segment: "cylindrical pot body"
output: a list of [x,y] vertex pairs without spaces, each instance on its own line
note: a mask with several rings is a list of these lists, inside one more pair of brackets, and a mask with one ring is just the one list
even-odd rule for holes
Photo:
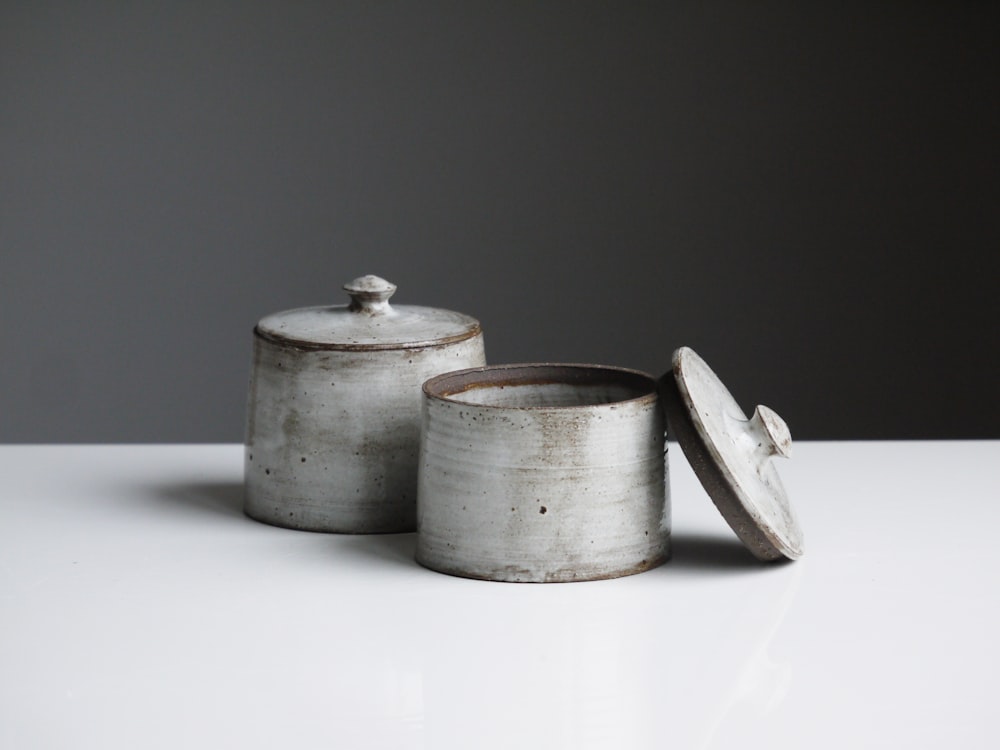
[[416,493],[422,382],[440,373],[485,364],[483,335],[473,319],[431,308],[389,307],[385,300],[356,300],[353,306],[306,308],[265,318],[255,329],[245,445],[245,513],[260,521],[303,530],[348,533],[412,532],[416,523]]
[[448,574],[490,580],[524,582],[557,582],[611,578],[640,572],[661,564],[669,557],[670,522],[664,418],[654,379],[644,373],[616,368],[576,365],[529,365],[490,366],[441,375],[425,382],[418,490],[418,563]]

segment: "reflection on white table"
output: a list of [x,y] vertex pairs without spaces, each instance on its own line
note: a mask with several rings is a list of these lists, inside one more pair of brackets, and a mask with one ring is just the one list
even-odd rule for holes
[[242,456],[240,446],[0,447],[0,748],[334,747],[339,748],[665,748],[983,747],[992,744],[991,715],[997,697],[1000,547],[994,541],[1000,518],[996,480],[1000,442],[800,443],[781,471],[806,533],[806,556],[794,564],[756,563],[716,512],[673,444],[674,560],[659,569],[628,578],[590,583],[522,585],[465,580],[423,570],[412,561],[413,535],[351,537],[296,532],[255,523],[240,513]]

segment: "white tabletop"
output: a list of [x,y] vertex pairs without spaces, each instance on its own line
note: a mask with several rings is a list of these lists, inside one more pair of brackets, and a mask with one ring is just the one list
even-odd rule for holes
[[1000,442],[799,443],[781,473],[806,533],[805,558],[792,564],[762,565],[742,549],[695,480],[676,445],[671,446],[675,558],[662,568],[629,578],[589,583],[507,584],[450,578],[413,563],[414,536],[333,536],[274,528],[249,520],[240,513],[242,458],[240,446],[0,447],[0,748],[24,748],[665,748],[987,747],[995,743],[994,712],[1000,693],[998,578],[1000,570]]

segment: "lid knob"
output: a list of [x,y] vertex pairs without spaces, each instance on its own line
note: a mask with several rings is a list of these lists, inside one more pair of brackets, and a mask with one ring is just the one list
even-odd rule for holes
[[758,405],[755,410],[753,415],[747,423],[747,429],[750,435],[758,444],[756,452],[762,461],[768,457],[778,455],[782,457],[789,458],[791,454],[792,441],[789,429],[783,419],[769,407]]
[[356,312],[365,313],[370,315],[383,314],[391,310],[388,300],[396,290],[397,286],[375,275],[365,275],[345,284],[343,288],[351,296],[351,302],[347,309]]

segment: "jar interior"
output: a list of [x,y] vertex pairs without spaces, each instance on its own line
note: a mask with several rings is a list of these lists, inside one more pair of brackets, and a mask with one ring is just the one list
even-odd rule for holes
[[656,382],[648,375],[635,371],[617,368],[573,365],[510,365],[481,368],[442,375],[428,381],[424,388],[429,395],[467,405],[513,408],[550,408],[592,406],[622,402],[655,396]]

